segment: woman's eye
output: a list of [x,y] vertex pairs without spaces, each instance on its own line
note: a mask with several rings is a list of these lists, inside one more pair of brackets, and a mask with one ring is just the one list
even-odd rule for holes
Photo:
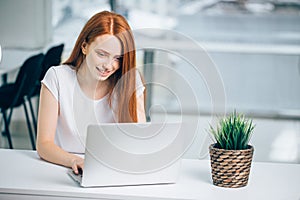
[[100,52],[97,52],[98,55],[102,57],[106,55],[105,54]]
[[119,57],[115,58],[116,61],[121,62],[122,58],[123,57]]

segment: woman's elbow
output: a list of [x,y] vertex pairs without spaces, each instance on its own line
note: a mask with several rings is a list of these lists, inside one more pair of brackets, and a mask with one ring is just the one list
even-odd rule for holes
[[47,146],[46,142],[42,142],[39,140],[37,140],[36,144],[36,148],[37,154],[38,154],[40,158],[45,159],[47,149],[46,145]]
[[40,143],[40,142],[37,141],[36,144],[36,149],[37,153],[40,158],[43,158],[43,148]]

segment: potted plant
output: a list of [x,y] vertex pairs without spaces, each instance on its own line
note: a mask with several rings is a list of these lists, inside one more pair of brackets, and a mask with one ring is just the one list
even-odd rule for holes
[[247,185],[251,166],[254,149],[253,146],[249,145],[249,141],[253,132],[255,125],[253,125],[252,120],[247,119],[242,115],[235,111],[228,116],[221,119],[220,120],[216,128],[214,128],[210,125],[209,131],[212,135],[216,143],[210,145],[209,150],[210,155],[213,184],[217,186],[233,188],[236,187],[242,187]]

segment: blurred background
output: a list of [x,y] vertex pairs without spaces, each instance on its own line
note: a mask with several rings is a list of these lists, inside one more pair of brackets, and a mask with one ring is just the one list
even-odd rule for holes
[[[112,0],[27,0],[23,1],[13,0],[0,0],[0,43],[2,50],[2,59],[0,65],[1,84],[14,81],[20,66],[26,58],[39,52],[44,52],[53,45],[64,44],[62,62],[68,57],[78,35],[87,20],[96,13],[103,10],[112,10],[126,17],[136,37],[138,67],[144,76],[147,84],[147,118],[152,121],[177,121],[183,118],[190,121],[199,120],[199,127],[194,141],[184,156],[188,158],[207,158],[207,148],[211,141],[206,132],[213,116],[217,116],[237,110],[253,120],[256,126],[251,142],[255,147],[254,161],[300,163],[300,0],[128,0],[124,1]],[[31,149],[22,107],[13,112],[10,126],[15,149]],[[202,62],[203,54],[208,65],[216,70],[216,84],[222,83],[220,91],[213,91],[213,80],[209,81],[204,72],[195,68],[188,58]],[[0,148],[8,148],[6,138],[2,133],[0,144]],[[1,117],[0,126],[3,130],[3,121]],[[214,93],[220,94],[220,98],[214,97]]]

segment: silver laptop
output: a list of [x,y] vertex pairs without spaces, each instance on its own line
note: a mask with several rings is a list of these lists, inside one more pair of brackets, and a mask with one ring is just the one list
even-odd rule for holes
[[84,171],[81,175],[75,175],[72,170],[67,173],[83,187],[112,186],[139,185],[152,184],[160,184],[175,183],[179,174],[181,158],[184,150],[184,141],[183,124],[175,122],[169,123],[114,123],[89,125],[87,131]]

